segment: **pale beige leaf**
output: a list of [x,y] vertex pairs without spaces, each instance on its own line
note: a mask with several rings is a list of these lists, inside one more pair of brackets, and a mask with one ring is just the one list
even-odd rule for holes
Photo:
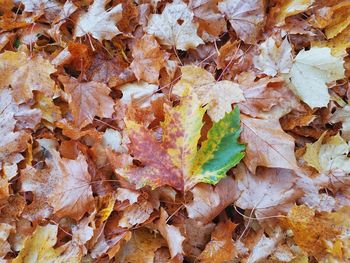
[[105,5],[111,1],[107,0],[94,0],[93,4],[89,8],[87,13],[81,15],[76,22],[76,26],[74,34],[77,37],[81,37],[87,34],[91,34],[93,37],[102,42],[102,40],[110,40],[116,35],[121,33],[115,24],[122,19],[122,4],[120,4],[107,11],[105,9]]
[[292,65],[292,49],[286,37],[279,45],[273,37],[270,37],[264,42],[259,45],[259,49],[260,53],[259,55],[254,57],[254,63],[255,67],[262,71],[264,73],[270,76],[275,76],[279,73],[289,73],[290,69]]
[[186,50],[197,47],[199,45],[204,43],[202,39],[197,35],[197,31],[198,25],[193,22],[193,14],[185,3],[180,0],[176,0],[172,3],[168,3],[162,13],[163,14],[151,14],[148,25],[145,30],[149,34],[155,35],[159,39],[161,44],[169,46],[174,46],[178,49],[182,50]]
[[225,80],[216,82],[212,74],[200,67],[191,65],[181,67],[182,76],[179,82],[173,87],[173,93],[181,97],[187,84],[192,87],[191,91],[193,91],[198,97],[202,105],[207,105],[207,111],[212,120],[216,122],[225,116],[225,113],[231,112],[232,108],[231,104],[240,102],[245,100],[243,93],[239,85],[231,81]]
[[176,227],[172,225],[168,225],[167,222],[168,215],[166,211],[162,208],[161,209],[160,214],[160,218],[156,223],[156,225],[159,231],[164,238],[167,242],[170,252],[172,258],[173,258],[179,254],[183,254],[183,247],[182,243],[184,242],[185,238],[181,233],[179,229]]
[[39,90],[48,96],[52,96],[55,83],[49,76],[56,71],[49,61],[39,55],[31,57],[25,52],[21,51],[17,52],[7,51],[0,55],[0,70],[2,73],[0,76],[0,87],[3,88],[10,85],[13,89],[13,96],[16,102],[25,102],[33,98],[32,90]]

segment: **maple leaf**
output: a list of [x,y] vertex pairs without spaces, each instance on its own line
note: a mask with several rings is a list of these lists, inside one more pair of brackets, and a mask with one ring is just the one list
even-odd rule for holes
[[183,94],[186,86],[192,86],[191,90],[196,94],[203,105],[207,104],[208,114],[212,120],[216,122],[223,118],[225,114],[232,111],[232,107],[231,104],[246,100],[245,99],[239,85],[233,82],[224,80],[216,82],[213,76],[209,72],[202,68],[191,65],[181,67],[181,71],[182,75],[180,81],[177,82],[173,89],[173,93],[179,96]]
[[[281,1],[279,0],[277,5],[276,8],[275,6],[277,15],[275,19],[276,23],[277,26],[281,26],[285,24],[285,19],[288,17],[301,13],[305,11],[311,6],[314,1],[315,0],[295,0]],[[273,10],[272,13],[274,13]]]
[[88,12],[81,15],[78,19],[76,23],[75,31],[74,33],[75,37],[81,37],[87,34],[91,34],[93,37],[102,42],[102,40],[110,40],[116,35],[121,33],[115,24],[122,18],[122,4],[119,4],[108,11],[105,10],[105,5],[111,0],[94,0],[93,4],[89,8]]
[[269,37],[266,41],[259,45],[259,49],[260,53],[259,56],[254,56],[254,63],[255,67],[262,71],[264,73],[271,76],[275,76],[279,73],[288,73],[292,65],[292,57],[291,53],[292,49],[286,37],[281,44],[277,44],[275,38]]
[[4,88],[6,89],[0,89],[0,133],[2,134],[2,138],[0,144],[0,163],[6,162],[12,162],[10,157],[15,155],[26,150],[28,145],[27,144],[30,137],[30,134],[22,130],[18,131],[15,131],[17,121],[15,117],[19,111],[19,107],[17,103],[16,104],[13,97],[13,93],[10,89]]
[[172,258],[177,257],[175,256],[183,254],[183,248],[182,243],[184,242],[185,238],[181,233],[179,229],[176,227],[172,225],[168,225],[167,222],[168,215],[166,211],[162,208],[161,207],[160,213],[160,217],[158,221],[156,223],[157,228],[161,234],[167,242],[170,252]]
[[205,223],[205,224],[210,222],[225,208],[236,200],[239,194],[237,189],[237,185],[234,180],[230,177],[226,177],[221,180],[215,187],[205,184],[199,184],[194,187],[191,191],[193,195],[193,200],[185,205],[187,212],[189,217],[198,221]]
[[116,256],[116,262],[142,262],[149,263],[154,262],[155,251],[164,245],[164,241],[159,235],[155,235],[145,228],[143,228],[133,231],[131,239],[127,241],[127,242],[118,253]]
[[244,145],[238,144],[237,141],[240,133],[239,126],[239,112],[237,108],[232,112],[227,114],[209,130],[207,139],[197,153],[197,143],[199,139],[202,125],[202,119],[205,109],[201,108],[198,100],[195,95],[186,95],[180,105],[174,108],[165,107],[165,119],[162,124],[163,132],[162,143],[159,143],[153,135],[145,128],[141,125],[131,121],[126,122],[129,137],[131,142],[129,146],[131,152],[143,165],[143,167],[129,167],[126,169],[120,169],[115,171],[140,187],[150,184],[153,188],[165,185],[169,185],[179,190],[187,190],[199,182],[204,182],[212,184],[216,184],[221,178],[225,177],[227,171],[238,163],[243,157]]
[[57,239],[57,235],[58,225],[51,225],[49,224],[45,226],[37,226],[32,236],[28,238],[25,242],[23,247],[18,255],[12,262],[16,263],[27,262],[26,258],[31,260],[29,261],[38,262],[63,262],[58,260],[59,254],[53,247],[56,243]]
[[52,157],[51,159],[46,159],[47,168],[41,170],[37,170],[32,167],[22,170],[21,183],[22,181],[22,191],[32,191],[34,195],[34,202],[27,208],[30,209],[42,205],[43,209],[47,209],[45,203],[53,208],[53,213],[60,217],[69,216],[77,220],[78,220],[83,216],[85,212],[89,211],[94,207],[90,204],[93,202],[92,192],[90,184],[91,177],[88,171],[88,167],[85,158],[82,154],[79,154],[77,159],[73,160],[62,158],[56,150],[49,148],[48,150]]
[[160,69],[166,65],[166,60],[168,57],[165,52],[161,50],[154,36],[145,35],[139,40],[137,40],[132,50],[132,54],[134,59],[130,66],[138,80],[142,79],[143,80],[150,83],[158,83],[159,73]]
[[136,104],[137,105],[142,108],[144,108],[150,106],[150,103],[154,97],[153,95],[157,92],[158,88],[158,86],[153,84],[150,84],[146,82],[142,81],[138,82],[134,82],[123,85],[118,89],[122,92],[123,96],[120,100],[120,102],[126,105],[129,105],[134,100]]
[[222,33],[227,32],[227,27],[226,22],[223,15],[219,11],[217,6],[218,0],[211,1],[203,0],[190,0],[188,5],[191,10],[193,10],[195,18],[197,19],[199,25],[198,29],[202,38],[206,41],[212,41],[219,38]]
[[255,82],[255,75],[250,75],[241,77],[243,78],[238,80],[239,84],[242,88],[245,100],[238,103],[238,105],[242,113],[246,114],[252,117],[264,119],[273,117],[274,118],[279,118],[294,109],[299,107],[298,99],[294,96],[293,92],[285,86],[282,78],[262,78]]
[[69,106],[71,110],[74,120],[75,125],[80,129],[93,122],[94,117],[97,116],[103,118],[110,118],[115,110],[113,109],[114,103],[113,99],[109,96],[110,90],[105,84],[97,82],[92,81],[83,83],[74,78],[61,75],[59,79],[64,85],[66,92],[72,96],[69,102]]
[[309,254],[314,256],[317,258],[322,258],[327,252],[327,242],[332,242],[337,236],[340,232],[338,228],[336,228],[332,222],[328,222],[320,217],[316,217],[315,212],[310,208],[304,205],[299,206],[294,206],[290,211],[287,218],[287,226],[292,230],[294,235],[293,238],[296,243],[301,249]]
[[256,175],[252,174],[242,163],[234,170],[236,171],[237,189],[239,196],[235,204],[242,209],[254,209],[257,218],[262,217],[272,211],[276,213],[276,209],[278,211],[279,206],[282,207],[286,205],[293,205],[295,200],[301,195],[301,192],[295,188],[298,178],[293,171],[285,169],[278,169],[260,168],[256,171]]
[[350,147],[342,137],[338,134],[330,138],[323,144],[325,132],[315,143],[311,144],[307,144],[305,153],[303,157],[309,166],[312,166],[320,172],[328,172],[332,171],[341,170],[346,173],[350,173],[350,159],[347,155],[350,151]]
[[265,19],[265,10],[264,1],[260,0],[250,0],[246,1],[242,0],[224,0],[219,3],[218,7],[221,12],[226,15],[239,38],[245,42],[249,44],[255,44],[261,32]]
[[18,52],[6,51],[0,55],[0,70],[2,73],[0,76],[0,87],[3,88],[10,85],[13,89],[13,96],[16,102],[25,102],[33,98],[32,90],[37,90],[42,92],[46,95],[50,97],[53,95],[54,81],[50,78],[50,74],[56,71],[54,67],[50,63],[50,62],[39,55],[33,57],[29,57],[26,52]]
[[297,96],[312,108],[319,107],[326,107],[330,98],[328,91],[327,83],[340,79],[344,77],[343,59],[341,58],[332,56],[329,48],[320,48],[314,47],[307,51],[303,50],[298,53],[294,60],[294,62],[290,72],[291,87]]
[[350,140],[350,106],[348,105],[347,104],[344,108],[337,110],[331,118],[330,121],[332,123],[342,122],[342,137],[347,140]]
[[202,39],[197,35],[197,31],[198,25],[192,22],[193,14],[185,3],[180,0],[176,0],[172,3],[168,3],[161,14],[153,14],[151,15],[147,26],[145,30],[148,34],[155,35],[159,39],[161,44],[169,46],[174,46],[178,49],[187,51],[186,50],[197,47],[199,45],[204,43]]
[[[247,144],[246,155],[243,161],[251,172],[255,173],[257,166],[291,169],[298,169],[294,152],[294,139],[282,130],[278,120],[273,120],[255,119],[242,115],[242,131],[241,140]],[[255,154],[259,151],[259,155]]]
[[232,234],[237,225],[229,221],[224,221],[226,222],[221,222],[217,225],[212,234],[211,241],[207,244],[205,248],[198,258],[199,262],[206,263],[219,263],[231,260],[235,257],[235,248],[234,243],[232,239]]

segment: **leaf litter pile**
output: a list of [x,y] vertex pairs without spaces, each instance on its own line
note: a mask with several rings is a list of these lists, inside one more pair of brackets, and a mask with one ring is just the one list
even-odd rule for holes
[[250,262],[350,262],[350,104],[350,58],[346,50],[350,47],[350,1],[342,0],[134,0],[0,0],[0,241],[0,262],[64,262],[141,262]]

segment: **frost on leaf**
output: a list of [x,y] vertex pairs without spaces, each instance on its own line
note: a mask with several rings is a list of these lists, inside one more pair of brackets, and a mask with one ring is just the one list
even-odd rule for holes
[[141,125],[135,122],[130,120],[126,122],[127,130],[130,141],[129,148],[134,157],[142,163],[142,167],[132,166],[122,169],[115,171],[139,187],[150,185],[154,188],[165,185],[169,185],[179,190],[188,190],[196,184],[202,182],[212,184],[216,184],[221,178],[225,177],[227,171],[238,163],[243,157],[244,146],[237,142],[240,132],[239,112],[238,108],[227,114],[209,130],[207,140],[202,143],[202,147],[197,152],[197,145],[200,135],[204,110],[201,106],[195,94],[192,95],[188,94],[182,101],[180,105],[174,108],[165,107],[165,120],[161,125],[163,130],[162,143],[158,142],[152,133]]
[[161,44],[169,46],[174,46],[178,49],[182,50],[186,50],[197,47],[199,45],[204,43],[202,39],[197,35],[197,31],[198,25],[193,22],[193,14],[185,3],[180,0],[177,0],[172,3],[167,4],[165,8],[161,14],[154,14],[150,16],[150,19],[146,28],[146,32],[149,34],[155,35],[160,41]]
[[102,42],[102,40],[110,40],[116,35],[121,33],[115,24],[122,18],[122,4],[117,5],[111,9],[107,11],[105,9],[106,4],[111,0],[94,0],[93,4],[89,8],[88,12],[85,13],[80,16],[77,21],[75,31],[75,37],[81,37],[87,34],[91,34],[93,37]]
[[314,47],[307,51],[303,50],[299,52],[295,59],[289,75],[292,85],[292,89],[298,97],[312,108],[319,107],[323,107],[327,106],[330,98],[327,85],[325,84],[344,78],[343,58],[332,56],[329,48],[320,48]]

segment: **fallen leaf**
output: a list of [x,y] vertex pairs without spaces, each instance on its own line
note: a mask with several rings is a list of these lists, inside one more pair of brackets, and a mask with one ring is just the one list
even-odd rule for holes
[[230,177],[226,177],[221,180],[215,187],[209,185],[203,184],[199,184],[192,189],[191,191],[193,195],[193,200],[185,205],[187,212],[189,217],[197,221],[202,222],[206,224],[210,222],[225,208],[231,204],[237,199],[239,194],[236,182]]
[[59,76],[59,80],[64,84],[65,90],[71,97],[69,104],[74,120],[75,125],[80,129],[93,122],[95,116],[103,118],[110,118],[114,111],[114,103],[113,99],[109,96],[110,90],[105,84],[93,81],[89,82],[80,82],[76,79],[65,76]]
[[170,252],[172,258],[177,257],[175,256],[183,254],[183,248],[182,243],[184,242],[185,238],[177,227],[167,224],[168,215],[166,211],[165,211],[162,207],[160,213],[160,218],[156,223],[157,228],[163,237],[167,242]]
[[250,172],[245,166],[241,164],[236,169],[237,190],[239,195],[235,205],[243,209],[253,209],[258,219],[270,211],[274,211],[274,214],[278,213],[279,207],[288,204],[293,205],[295,200],[301,195],[301,191],[296,189],[297,180],[298,178],[294,172],[286,169],[264,168],[258,168],[255,175]]
[[130,66],[138,80],[143,80],[150,83],[158,83],[159,74],[160,70],[166,65],[166,61],[168,57],[164,51],[162,51],[154,36],[145,35],[139,40],[137,40],[132,50],[132,52],[134,59]]
[[292,49],[286,37],[279,45],[274,38],[270,37],[266,41],[262,43],[259,47],[260,54],[254,57],[254,63],[255,67],[262,71],[264,73],[270,76],[275,76],[279,73],[289,73],[290,69],[292,65],[292,55],[291,53]]
[[327,83],[343,78],[344,74],[343,59],[341,58],[332,56],[329,48],[320,48],[314,47],[307,51],[303,50],[298,53],[294,60],[294,62],[290,72],[290,78],[292,86],[292,90],[296,93],[297,96],[312,108],[319,107],[323,107],[327,106],[330,98],[328,91]]
[[279,0],[278,3],[279,4],[276,11],[277,15],[275,19],[276,19],[276,24],[277,26],[281,26],[285,24],[285,19],[288,17],[301,13],[305,11],[311,6],[314,1],[315,0],[295,0],[281,1]]
[[[242,115],[242,133],[241,138],[247,145],[245,158],[243,160],[251,172],[255,173],[257,166],[261,166],[273,168],[298,169],[294,152],[294,138],[289,135],[282,130],[278,120],[271,120],[255,119]],[[258,151],[259,155],[255,155]]]
[[95,38],[101,42],[104,40],[110,40],[116,35],[121,33],[114,23],[118,22],[122,17],[122,4],[117,5],[111,9],[106,12],[105,7],[109,0],[94,0],[93,4],[89,7],[88,11],[80,16],[77,21],[74,33],[75,37],[81,37],[87,34],[91,34]]
[[204,43],[202,39],[197,35],[197,31],[198,25],[192,22],[193,18],[193,14],[185,3],[180,0],[176,0],[172,3],[168,3],[162,13],[163,14],[153,14],[151,15],[147,26],[145,30],[149,35],[155,35],[159,39],[161,44],[169,46],[174,46],[178,49],[187,51],[186,50],[197,47],[199,45]]
[[10,85],[13,89],[13,96],[16,102],[25,102],[33,98],[32,90],[37,90],[42,92],[47,96],[51,97],[53,94],[55,82],[49,76],[56,71],[49,61],[39,55],[30,58],[25,52],[18,52],[6,51],[0,55],[0,70],[2,73],[0,77],[0,83],[1,89]]
[[224,221],[226,222],[221,222],[217,225],[212,234],[211,241],[207,244],[205,248],[198,258],[199,262],[206,263],[219,263],[232,260],[234,259],[236,253],[234,243],[232,239],[232,234],[237,225],[229,221]]
[[164,241],[160,236],[150,232],[150,231],[145,228],[142,228],[137,230],[133,231],[131,239],[127,241],[127,242],[118,253],[116,257],[117,262],[122,262],[143,263],[154,263],[155,251],[158,249],[165,243]]
[[181,67],[182,76],[173,89],[173,93],[179,96],[182,95],[187,85],[191,86],[193,91],[198,97],[200,101],[203,105],[208,105],[208,114],[212,120],[216,122],[223,118],[225,114],[232,111],[232,107],[231,104],[240,102],[245,100],[245,99],[239,85],[231,81],[220,81],[216,82],[213,76],[209,72],[202,68],[191,65]]
[[88,167],[85,158],[81,153],[76,160],[65,159],[60,157],[58,152],[52,149],[48,151],[52,155],[51,159],[47,159],[46,163],[48,167],[42,170],[37,170],[33,167],[29,167],[21,172],[22,191],[32,191],[34,195],[34,201],[28,208],[39,206],[41,203],[44,207],[45,203],[52,207],[55,215],[60,217],[69,216],[77,220],[78,220],[87,212],[93,209],[92,203],[93,199],[90,183],[91,177],[88,171]]
[[253,44],[257,42],[258,38],[260,37],[261,31],[264,25],[265,19],[265,10],[264,1],[260,0],[247,0],[249,1],[237,0],[233,1],[229,0],[224,0],[219,3],[218,7],[221,12],[226,15],[239,38],[245,42],[249,44]]
[[[198,100],[195,95],[186,95],[180,105],[174,108],[169,107],[165,107],[165,120],[161,125],[163,129],[162,143],[158,142],[152,133],[141,125],[132,121],[127,121],[126,124],[129,138],[131,142],[129,148],[136,159],[142,163],[142,167],[129,167],[125,169],[118,169],[116,172],[133,183],[139,188],[149,184],[154,188],[166,185],[172,186],[179,190],[188,190],[196,184],[200,182],[204,182],[212,184],[216,184],[221,178],[225,177],[227,171],[238,163],[243,157],[244,146],[237,143],[239,132],[239,112],[237,108],[218,122],[214,124],[208,133],[208,138],[202,145],[201,149],[197,152],[197,144],[200,134],[204,109],[201,108]],[[222,160],[216,157],[221,156],[224,152],[226,157]]]

